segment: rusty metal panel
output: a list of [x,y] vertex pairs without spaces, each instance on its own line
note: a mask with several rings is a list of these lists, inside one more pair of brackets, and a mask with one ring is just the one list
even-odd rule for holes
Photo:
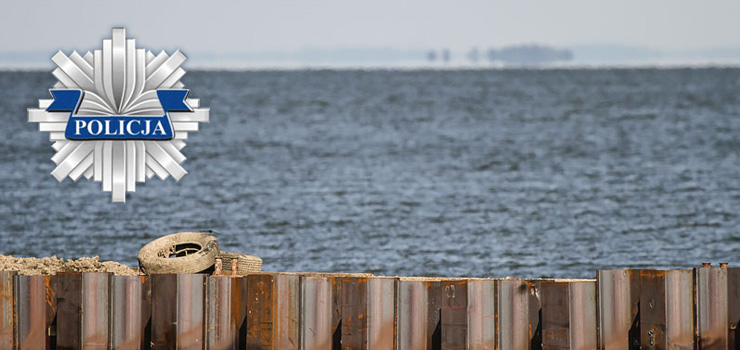
[[13,288],[13,280],[17,273],[13,271],[0,271],[0,349],[12,349],[14,345],[13,326],[14,315],[13,298],[14,293]]
[[57,332],[56,345],[58,349],[82,349],[82,343],[82,274],[78,272],[72,273],[62,273],[52,276],[51,279],[56,288],[57,293],[56,297],[57,307]]
[[274,279],[276,288],[274,291],[277,298],[276,307],[275,334],[274,332],[276,348],[282,350],[298,350],[300,341],[300,276],[293,274],[277,274]]
[[171,274],[156,274],[151,276],[151,349],[155,350],[176,349],[177,333],[177,275]]
[[301,294],[301,324],[299,328],[301,333],[300,343],[301,349],[341,349],[341,307],[341,292],[342,278],[349,277],[372,277],[372,274],[362,273],[345,273],[305,272],[303,273],[284,273],[300,275]]
[[498,349],[503,350],[509,350],[530,349],[530,335],[531,331],[530,320],[530,290],[528,281],[508,279],[497,281],[497,291],[496,295],[497,301],[497,333]]
[[165,275],[151,275],[152,287],[151,302],[152,306],[151,327],[151,339],[152,349],[203,349],[205,275],[199,274],[185,274],[175,275],[167,274]]
[[56,348],[61,349],[108,349],[109,345],[108,333],[109,329],[109,280],[110,274],[106,273],[61,273],[51,277],[56,288],[56,298],[57,308],[56,323],[57,327]]
[[542,290],[541,294],[542,300],[542,326],[543,336],[542,343],[543,349],[567,349],[578,350],[595,349],[597,345],[596,304],[596,282],[591,280],[548,280],[541,282]]
[[151,314],[151,347],[153,350],[176,349],[177,335],[177,275],[158,275],[151,275],[151,301],[152,305]]
[[695,296],[697,344],[697,349],[720,349],[724,350],[728,349],[729,323],[728,310],[729,312],[728,297],[728,270],[725,268],[703,268],[694,269],[695,287]]
[[240,331],[244,325],[246,312],[246,278],[236,277],[219,277],[211,276],[207,278],[206,303],[206,348],[219,350],[236,349],[240,349]]
[[468,291],[468,349],[473,350],[495,350],[495,280],[488,280],[476,279],[474,280],[469,280],[467,285]]
[[343,277],[341,280],[341,307],[342,322],[341,345],[343,350],[361,350],[368,349],[368,340],[367,336],[368,328],[368,310],[367,306],[368,302],[368,291],[367,284],[368,278],[364,277]]
[[596,349],[597,345],[596,299],[596,285],[595,281],[577,281],[575,282],[568,282],[570,323],[569,322],[570,334],[570,349],[575,350],[585,350]]
[[238,326],[238,349],[246,349],[247,310],[248,294],[248,282],[247,278],[242,276],[232,281],[232,317],[235,318],[235,322]]
[[529,313],[529,318],[528,333],[530,340],[530,350],[542,350],[542,313],[541,290],[541,280],[527,280],[527,284],[529,291],[528,309]]
[[82,273],[82,290],[81,288],[82,299],[81,307],[82,313],[81,321],[82,348],[93,350],[108,350],[109,312],[109,273]]
[[569,331],[570,317],[568,295],[568,284],[549,280],[541,282],[542,320],[541,319],[543,335],[542,344],[544,350],[570,349],[570,329]]
[[341,277],[341,306],[342,326],[341,349],[395,349],[395,344],[396,278],[371,277]]
[[656,270],[640,270],[641,287],[640,302],[640,342],[642,349],[651,350],[666,350],[665,335],[666,326],[665,277],[666,271]]
[[[238,348],[238,330],[236,325],[232,324],[231,311],[231,304],[232,300],[231,289],[231,278],[223,277],[211,276],[207,278],[206,299],[206,347],[209,349],[233,349]],[[216,271],[219,271],[217,263]]]
[[145,319],[143,313],[144,293],[144,282],[145,280],[143,276],[111,276],[110,283],[110,348],[116,350],[128,350],[139,349],[142,347]]
[[150,275],[148,276],[141,276],[142,284],[142,306],[141,310],[143,335],[142,336],[142,349],[150,349],[152,345],[152,312],[153,308],[152,301],[152,279]]
[[443,287],[442,302],[441,327],[442,335],[442,350],[462,350],[467,349],[468,341],[468,293],[467,280],[443,281],[441,282]]
[[401,278],[398,283],[398,306],[397,317],[398,317],[397,338],[398,350],[423,350],[427,349],[428,337],[427,323],[428,315],[428,298],[426,282],[419,280],[412,280]]
[[17,276],[14,278],[15,288],[14,294],[16,309],[16,321],[15,336],[17,349],[28,350],[50,349],[54,348],[55,329],[51,326],[56,314],[56,300],[55,289],[49,276]]
[[301,276],[301,349],[311,350],[316,349],[340,349],[342,328],[341,277],[348,277],[349,274],[323,273],[316,274],[305,274]]
[[740,329],[738,328],[740,320],[740,269],[736,268],[728,268],[728,314],[729,323],[728,328],[729,335],[728,338],[728,349],[740,349],[740,339],[738,339]]
[[694,344],[692,270],[673,270],[669,271],[651,270],[641,270],[640,322],[641,342],[642,348],[650,350],[677,349],[694,349]]
[[429,349],[440,349],[442,345],[441,334],[442,320],[443,288],[440,281],[436,281],[427,283],[428,289],[428,321],[427,325],[428,333],[430,336],[430,342],[428,343]]
[[397,294],[397,346],[399,350],[424,350],[439,349],[441,345],[441,282],[437,279],[409,278],[402,278],[398,281]]
[[336,283],[333,283],[333,277],[321,276],[302,276],[301,305],[302,323],[300,328],[301,332],[301,349],[310,350],[332,349],[334,334],[338,320],[334,319],[337,314],[337,306],[334,302],[334,293],[339,292],[336,289]]
[[367,283],[368,319],[367,323],[368,331],[368,349],[395,349],[396,329],[396,286],[397,280],[393,278],[374,277],[369,279]]
[[[630,335],[636,327],[639,298],[639,279],[633,278],[633,271],[627,270],[599,270],[597,274],[599,317],[599,336],[600,348],[604,350],[629,350],[634,339],[630,339]],[[639,340],[637,340],[637,346],[639,346]]]
[[276,349],[273,339],[274,326],[273,321],[273,315],[275,312],[273,305],[277,299],[274,298],[273,289],[274,279],[272,275],[266,274],[254,274],[246,276],[248,280],[247,320],[246,348],[253,350],[269,350]]
[[204,339],[205,275],[201,274],[179,274],[177,277],[177,348],[184,350],[194,350],[203,348]]
[[666,344],[668,349],[683,350],[692,350],[694,347],[694,326],[693,303],[693,275],[691,270],[671,270],[665,275],[666,307]]
[[300,276],[296,274],[249,274],[248,279],[247,328],[247,349],[272,349],[279,350],[298,349],[300,345]]

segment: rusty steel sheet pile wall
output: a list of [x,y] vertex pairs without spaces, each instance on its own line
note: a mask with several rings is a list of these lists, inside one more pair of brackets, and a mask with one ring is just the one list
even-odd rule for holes
[[66,273],[49,276],[24,276],[8,271],[0,272],[0,349],[246,349],[263,350],[376,349],[429,350],[439,349],[512,350],[530,350],[737,349],[736,335],[740,314],[740,269],[705,266],[691,270],[598,270],[596,280],[380,277],[364,274],[300,273],[258,273],[241,276],[191,274],[138,276],[116,276],[106,273]]
[[736,349],[740,346],[737,342],[738,323],[740,319],[740,269],[721,267],[708,267],[694,269],[694,293],[696,340],[698,348],[707,349]]
[[547,350],[563,349],[584,350],[597,348],[596,305],[596,288],[595,281],[576,280],[570,281],[546,280],[541,282],[541,299],[542,316],[540,321],[542,326],[542,349]]
[[640,344],[639,335],[639,300],[640,292],[639,275],[635,277],[635,271],[629,270],[602,270],[597,273],[598,297],[599,343],[602,350],[628,350],[638,348]]
[[128,350],[139,349],[150,344],[150,338],[146,329],[150,326],[151,308],[150,310],[151,291],[150,276],[111,276],[110,281],[110,349]]
[[13,341],[14,337],[13,332],[14,319],[13,306],[13,279],[17,272],[9,271],[0,271],[0,349],[11,349],[13,346]]
[[515,279],[496,280],[495,295],[495,301],[496,337],[497,349],[519,349],[526,350],[541,349],[541,305],[539,291],[541,282]]
[[247,290],[247,279],[222,276],[208,278],[206,287],[205,326],[205,349],[237,349],[244,348],[246,341]]

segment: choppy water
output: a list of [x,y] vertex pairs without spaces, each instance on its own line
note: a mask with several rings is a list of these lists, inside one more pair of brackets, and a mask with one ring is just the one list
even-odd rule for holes
[[223,249],[263,256],[266,270],[374,272],[380,274],[424,275],[593,277],[596,267],[693,267],[704,261],[727,261],[740,266],[740,69],[642,70],[346,71],[242,72],[191,72],[183,80],[211,111],[212,122],[191,135],[185,151],[188,174],[180,183],[155,179],[138,186],[125,205],[110,203],[110,194],[101,192],[99,183],[87,181],[57,183],[49,174],[54,168],[48,135],[27,122],[25,108],[34,106],[54,81],[50,73],[0,73],[0,194],[0,253],[41,256],[55,254],[66,257],[97,255],[135,265],[138,249],[150,239],[170,232],[210,229],[216,231]]

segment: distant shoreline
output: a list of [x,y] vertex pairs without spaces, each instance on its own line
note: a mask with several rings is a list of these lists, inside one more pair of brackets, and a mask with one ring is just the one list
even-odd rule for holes
[[[187,71],[328,71],[412,71],[447,71],[530,70],[606,70],[665,69],[740,69],[740,60],[730,62],[708,62],[688,63],[684,62],[640,63],[605,64],[601,63],[558,63],[538,65],[506,65],[484,64],[475,65],[469,64],[400,64],[396,65],[388,64],[375,65],[359,64],[337,64],[333,65],[303,64],[284,64],[278,65],[258,64],[246,65],[242,64],[208,65],[196,65],[190,66],[184,65]],[[0,72],[16,72],[20,71],[33,72],[49,72],[53,69],[53,65],[43,66],[24,66],[8,64],[4,65],[0,63]]]

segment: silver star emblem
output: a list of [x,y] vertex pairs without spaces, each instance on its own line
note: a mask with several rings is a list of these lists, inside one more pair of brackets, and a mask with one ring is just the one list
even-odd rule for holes
[[[51,58],[58,66],[52,73],[58,81],[52,88],[52,94],[59,90],[78,90],[80,98],[75,110],[63,111],[51,108],[59,98],[39,100],[39,108],[28,108],[28,121],[39,124],[39,131],[49,133],[53,148],[57,153],[51,158],[57,166],[51,174],[60,182],[69,177],[76,182],[81,176],[102,183],[102,191],[112,193],[112,202],[125,202],[126,192],[135,192],[136,185],[155,175],[163,180],[171,176],[178,182],[187,172],[181,165],[186,159],[182,152],[189,132],[197,132],[199,122],[209,122],[209,108],[200,108],[199,99],[186,98],[187,92],[180,80],[186,72],[180,67],[187,57],[179,50],[170,55],[163,51],[156,55],[149,50],[135,48],[135,39],[127,39],[124,28],[114,28],[112,38],[103,40],[103,48],[80,55],[76,51],[69,55],[59,52]],[[156,130],[146,122],[147,118],[166,118],[171,133],[157,139],[141,136]],[[183,100],[178,102],[186,108],[166,111],[160,92],[180,90]],[[75,138],[70,132],[76,127],[77,132],[87,133],[87,137]],[[76,125],[72,125],[70,118],[80,120]]]

